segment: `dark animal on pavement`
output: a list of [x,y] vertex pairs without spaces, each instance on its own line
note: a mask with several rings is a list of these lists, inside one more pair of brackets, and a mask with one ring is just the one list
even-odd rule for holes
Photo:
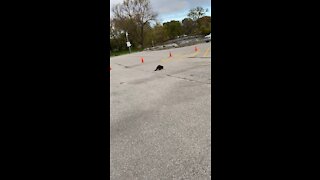
[[159,65],[158,65],[155,70],[155,71],[160,70],[164,69],[163,68],[163,66]]

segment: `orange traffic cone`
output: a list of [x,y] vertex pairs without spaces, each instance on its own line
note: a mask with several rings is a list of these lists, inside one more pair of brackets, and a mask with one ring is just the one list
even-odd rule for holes
[[195,45],[195,51],[198,51],[198,49]]
[[141,57],[141,63],[144,63],[144,59],[145,58]]
[[169,54],[169,57],[172,57],[171,51]]

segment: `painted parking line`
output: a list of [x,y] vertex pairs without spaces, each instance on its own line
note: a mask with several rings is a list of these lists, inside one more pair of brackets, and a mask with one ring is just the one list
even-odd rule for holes
[[[171,61],[169,62],[180,60],[189,56],[191,56],[189,54],[185,55],[177,54],[179,55],[172,56],[174,57],[169,57],[161,60],[161,62],[165,63]],[[190,54],[193,55],[197,55],[195,54]]]
[[[187,54],[183,56],[184,60],[185,60],[191,57],[196,57],[199,53],[200,55],[200,49],[198,49],[195,53],[189,54]],[[180,58],[176,60],[180,60],[183,58]]]
[[195,57],[201,52],[199,48],[198,51],[197,51],[191,55],[191,57]]
[[[188,58],[192,57],[193,58],[197,57],[197,55],[199,55],[201,51],[199,48],[195,53],[182,55],[181,54],[177,54],[171,57],[166,58],[159,60],[164,63],[171,61],[176,61],[180,60],[184,58]],[[204,54],[205,57],[208,53],[210,49],[211,48],[207,48],[207,49]]]
[[204,54],[203,57],[207,57],[208,51],[209,53],[210,48],[207,48],[207,49]]
[[161,62],[165,63],[176,58],[176,56],[172,56],[174,57],[168,57],[161,60]]
[[176,60],[181,58],[184,57],[184,56],[180,54],[176,54],[171,57],[165,58],[160,61],[164,63],[166,62]]

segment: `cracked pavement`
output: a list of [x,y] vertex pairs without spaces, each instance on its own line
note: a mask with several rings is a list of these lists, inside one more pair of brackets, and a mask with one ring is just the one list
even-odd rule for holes
[[[110,144],[110,179],[118,180],[133,179],[195,179],[200,180],[211,179],[211,54],[211,43],[205,43],[196,45],[199,50],[195,52],[195,46],[156,51],[147,51],[110,58],[111,69],[110,76],[110,95],[111,99],[110,106]],[[157,65],[163,65],[164,69],[160,71],[154,71]],[[141,58],[144,58],[144,63],[141,63]],[[172,57],[168,57],[171,51]]]

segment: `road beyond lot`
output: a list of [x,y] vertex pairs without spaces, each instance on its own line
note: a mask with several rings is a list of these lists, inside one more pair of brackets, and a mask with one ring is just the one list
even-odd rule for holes
[[[162,179],[189,179],[200,180],[211,179],[211,42],[180,48],[157,51],[147,51],[110,58],[111,69],[110,74],[110,95],[111,99],[110,120],[110,179],[115,180],[143,179],[147,180]],[[164,65],[164,70],[154,71],[157,65]],[[172,57],[169,57],[171,51]]]

